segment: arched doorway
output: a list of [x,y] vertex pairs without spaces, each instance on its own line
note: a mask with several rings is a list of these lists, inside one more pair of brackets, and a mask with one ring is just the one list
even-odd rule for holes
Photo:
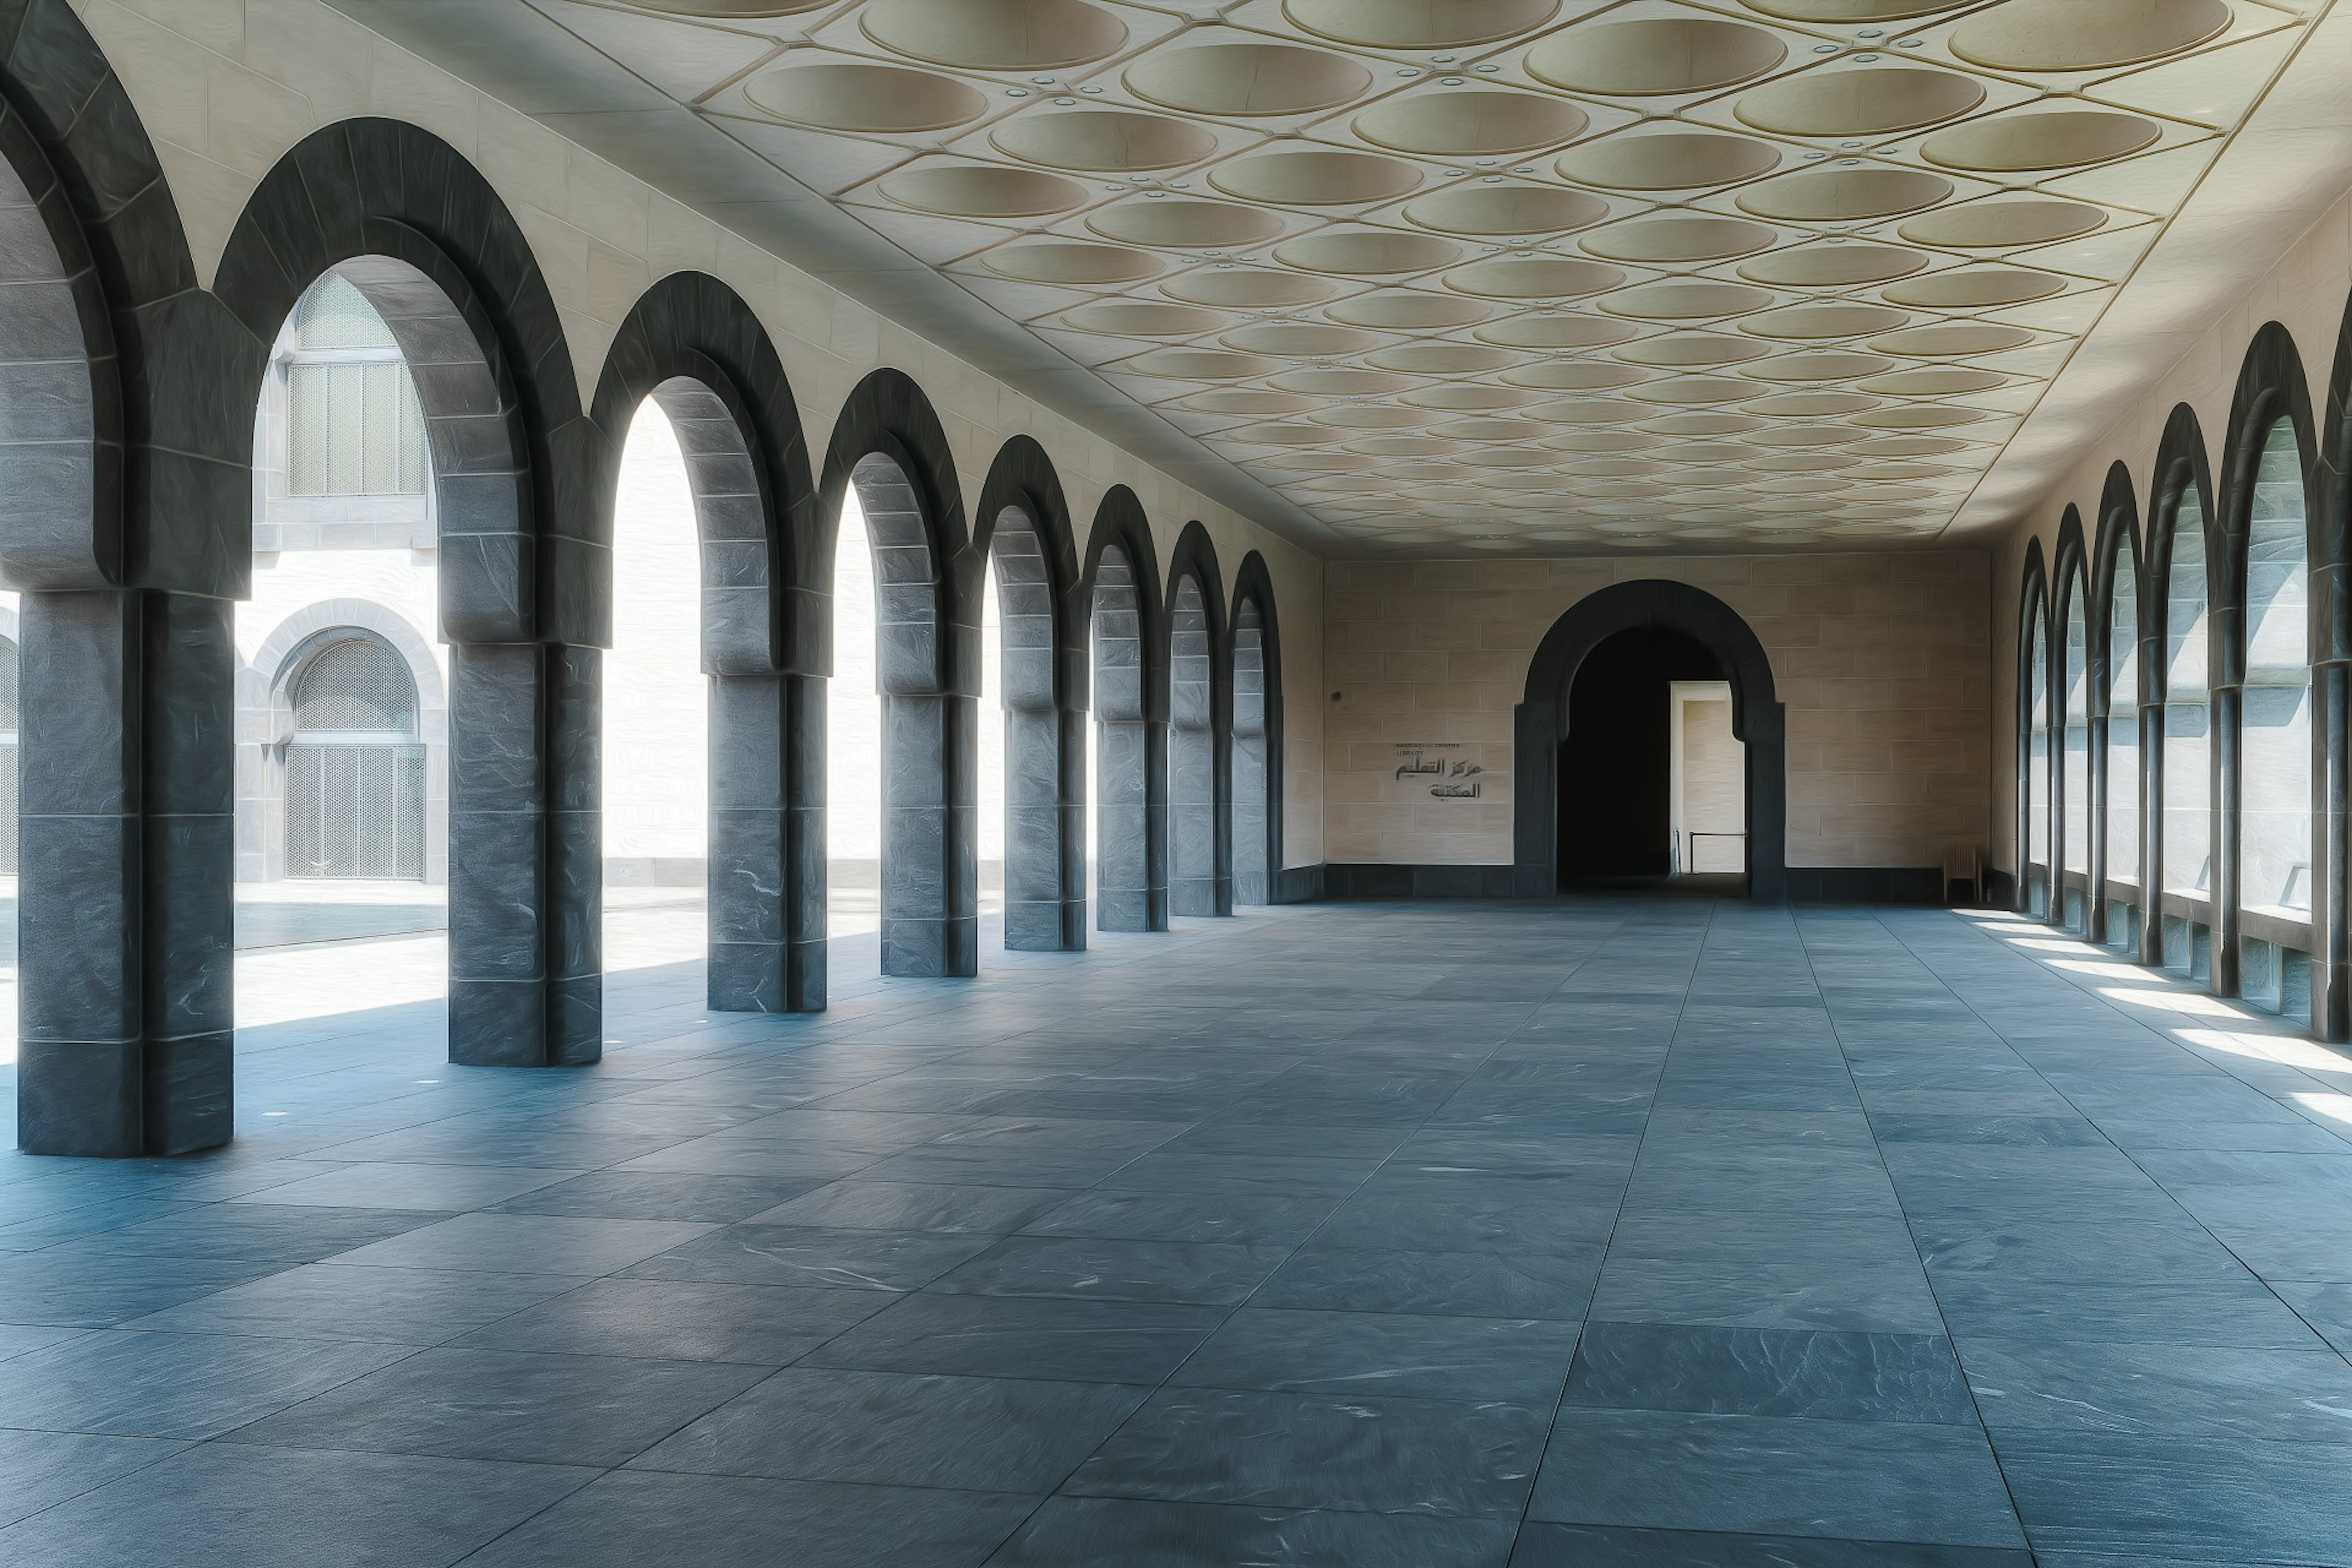
[[1715,596],[1685,584],[1658,580],[1613,584],[1586,597],[1562,615],[1542,639],[1530,667],[1523,700],[1515,711],[1514,890],[1520,895],[1550,896],[1560,882],[1562,791],[1586,787],[1562,782],[1563,742],[1573,734],[1572,703],[1589,661],[1599,681],[1622,659],[1630,667],[1654,671],[1669,647],[1688,665],[1717,673],[1661,678],[1658,706],[1664,710],[1673,679],[1720,680],[1728,688],[1732,732],[1744,747],[1743,788],[1748,897],[1762,902],[1787,897],[1785,716],[1762,646],[1739,615]]
[[[1720,733],[1727,745],[1703,748],[1711,753],[1738,747],[1728,722],[1727,675],[1717,655],[1685,633],[1646,626],[1624,629],[1603,639],[1586,656],[1570,683],[1567,727],[1559,753],[1557,864],[1562,883],[1604,879],[1660,877],[1703,870],[1745,872],[1743,779],[1720,779],[1721,765],[1685,769],[1679,749],[1687,742],[1696,751]],[[1686,773],[1704,773],[1708,797],[1686,826],[1675,788]]]

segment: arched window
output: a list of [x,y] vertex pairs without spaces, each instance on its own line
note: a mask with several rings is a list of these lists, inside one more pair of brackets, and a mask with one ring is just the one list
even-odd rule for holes
[[[2203,514],[2196,490],[2189,486],[2179,497],[2171,529],[2170,562],[2166,586],[2162,650],[2166,664],[2162,822],[2164,889],[2200,900],[2207,898],[2210,877],[2208,621],[2208,585]],[[2186,965],[2189,955],[2166,952],[2167,962]]]
[[2038,593],[2029,610],[2028,654],[2022,673],[2025,686],[2020,701],[2026,716],[2026,767],[2024,771],[2026,843],[2024,855],[2029,911],[2037,914],[2047,912],[2050,884],[2050,719],[2048,692],[2049,665],[2046,616]]
[[[2140,814],[2137,567],[2129,536],[2118,538],[2109,556],[2108,603],[2108,664],[2109,717],[2106,733],[2106,877],[2118,882],[2136,883],[2139,879]],[[2147,918],[2147,902],[2142,898],[2142,918]]]
[[1257,906],[1270,902],[1273,873],[1268,822],[1275,770],[1267,711],[1265,627],[1255,598],[1244,598],[1234,615],[1232,782],[1234,902]]
[[280,348],[287,395],[287,493],[297,496],[418,494],[424,491],[428,473],[423,416],[408,370],[391,331],[358,287],[331,272],[313,284],[297,305]]
[[405,663],[391,647],[365,633],[344,627],[323,634],[298,663],[286,692],[292,731],[285,753],[286,874],[299,879],[422,879],[425,873],[425,749],[418,737],[416,686]]
[[[2089,680],[2085,578],[2079,558],[2063,574],[2063,731],[2060,739],[2061,797],[2063,811],[2061,855],[2065,872],[2087,876],[2089,866]],[[2082,927],[2095,889],[2085,889],[2078,909],[2073,896],[2061,896],[2056,905],[2069,926]]]
[[0,637],[0,875],[15,876],[18,869],[18,828],[19,651],[16,642]]
[[2311,816],[2311,677],[2307,605],[2305,498],[2298,446],[2291,425],[2281,419],[2265,431],[2249,509],[2245,665],[2241,744],[2243,793],[2239,894],[2242,906],[2289,910],[2306,919],[2313,903]]

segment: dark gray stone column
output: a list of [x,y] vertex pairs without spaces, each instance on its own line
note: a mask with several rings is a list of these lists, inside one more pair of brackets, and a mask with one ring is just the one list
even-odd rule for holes
[[1004,937],[1006,948],[1020,951],[1061,951],[1070,947],[1066,928],[1065,843],[1066,833],[1064,714],[1049,706],[1039,709],[1006,707],[1002,715],[1004,743]]
[[[971,973],[957,966],[968,940],[951,900],[957,876],[957,836],[949,795],[958,749],[952,699],[942,694],[886,694],[881,699],[883,772],[880,824],[881,971],[885,975],[939,976]],[[976,957],[976,928],[967,943]]]
[[2105,699],[2099,695],[2106,685],[2103,662],[2087,679],[2094,698],[2086,725],[2086,828],[2089,837],[2086,848],[2085,939],[2095,944],[2105,945],[2108,938],[2105,889],[2107,860],[2108,719]]
[[152,591],[144,596],[143,885],[144,1018],[142,1116],[146,1153],[178,1154],[226,1142],[233,1132],[234,727],[236,655],[230,599]]
[[1270,864],[1269,787],[1276,772],[1265,716],[1265,671],[1255,628],[1245,630],[1236,638],[1231,777],[1233,868],[1232,901],[1237,905],[1264,905],[1271,902],[1274,868]]
[[541,1066],[549,1062],[548,773],[545,748],[549,649],[535,643],[457,644],[451,647],[448,1059],[458,1064],[485,1066]]
[[548,1065],[583,1065],[602,1058],[602,1005],[601,649],[590,646],[557,645],[546,649],[549,779],[546,885],[550,930],[546,1055]]
[[1164,728],[1139,720],[1103,720],[1097,725],[1097,767],[1099,799],[1097,808],[1097,925],[1105,931],[1166,931],[1169,904],[1164,857],[1165,808],[1150,784],[1166,773]]
[[784,766],[786,902],[785,907],[785,1009],[796,1012],[823,1011],[827,1004],[826,910],[828,892],[826,816],[827,679],[819,676],[793,673],[782,677],[785,733]]
[[2211,693],[2211,838],[2213,868],[2211,888],[2215,926],[2212,936],[2210,989],[2215,995],[2236,996],[2240,991],[2240,893],[2242,805],[2243,796],[2242,773],[2243,689],[2236,684],[2218,685]]
[[772,674],[712,676],[709,684],[709,855],[707,889],[709,946],[707,1002],[711,1008],[723,1011],[779,1012],[787,1010],[790,910],[789,811],[786,794],[786,676]]
[[1170,669],[1170,731],[1168,742],[1168,809],[1171,912],[1186,916],[1211,916],[1230,911],[1230,885],[1221,890],[1217,811],[1218,746],[1214,723],[1212,664],[1204,634],[1189,648],[1181,623]]
[[[2166,704],[2147,701],[2140,706],[2138,721],[2140,728],[2139,757],[2141,921],[2138,963],[2158,968],[2165,962],[2162,945],[2163,834]],[[2149,658],[2149,649],[2160,643],[2143,647],[2143,659]]]
[[2311,1004],[2313,1030],[2322,1040],[2342,1041],[2352,1037],[2352,984],[2347,984],[2347,959],[2352,957],[2352,918],[2347,917],[2347,878],[2352,878],[2352,853],[2347,853],[2347,825],[2352,825],[2352,777],[2347,777],[2347,749],[2352,747],[2352,667],[2339,661],[2315,662],[2312,671],[2313,733],[2318,798],[2315,828],[2315,921]]
[[129,1157],[144,1152],[141,675],[143,637],[142,595],[131,592],[26,592],[21,601],[19,1142],[29,1153]]

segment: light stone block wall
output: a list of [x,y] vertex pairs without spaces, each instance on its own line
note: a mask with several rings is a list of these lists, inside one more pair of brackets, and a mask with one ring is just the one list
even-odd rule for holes
[[[1561,613],[1611,583],[1658,578],[1687,584],[1717,595],[1745,617],[1766,650],[1789,721],[1789,865],[1914,868],[1938,865],[1947,845],[1987,843],[1990,826],[1990,557],[1957,552],[1407,563],[1332,563],[1328,571],[1326,844],[1332,863],[1508,864],[1512,858],[1513,717],[1537,647]],[[1433,799],[1426,777],[1397,777],[1401,751],[1420,742],[1483,769],[1477,799]]]
[[676,270],[697,269],[719,279],[744,299],[772,335],[798,403],[811,451],[824,452],[839,407],[862,377],[884,365],[902,370],[921,386],[940,416],[970,510],[995,453],[1015,434],[1032,436],[1053,459],[1081,533],[1113,485],[1130,487],[1150,520],[1163,574],[1184,523],[1198,520],[1212,538],[1230,596],[1235,571],[1251,550],[1264,554],[1275,589],[1282,640],[1287,784],[1285,863],[1302,866],[1322,860],[1322,561],[1242,516],[570,141],[547,122],[492,98],[316,0],[70,0],[121,79],[165,169],[202,283],[209,283],[240,211],[267,172],[305,135],[342,120],[372,114],[407,121],[438,136],[472,162],[513,213],[541,265],[562,322],[584,405],[592,396],[610,345],[633,304],[652,283]]

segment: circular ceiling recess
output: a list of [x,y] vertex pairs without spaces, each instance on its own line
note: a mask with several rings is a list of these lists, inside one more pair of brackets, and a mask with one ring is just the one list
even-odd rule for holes
[[1633,384],[1647,378],[1644,372],[1632,367],[1602,362],[1569,360],[1524,365],[1503,373],[1502,380],[1516,386],[1559,392],[1609,390]]
[[1126,362],[1123,367],[1137,374],[1181,379],[1230,380],[1261,376],[1279,368],[1278,362],[1253,354],[1190,348],[1162,348],[1150,350]]
[[1040,171],[982,164],[931,164],[895,172],[878,182],[879,192],[888,200],[909,208],[946,216],[999,217],[1037,216],[1069,210],[1087,200],[1087,190],[1073,181]]
[[1920,146],[1920,154],[1931,163],[1959,169],[1997,173],[2040,171],[2100,163],[2139,151],[2158,140],[2162,132],[2156,122],[2127,113],[2077,110],[2055,110],[1990,116],[1930,135]]
[[1064,313],[1061,319],[1065,325],[1076,331],[1121,335],[1173,337],[1196,335],[1231,325],[1231,319],[1217,312],[1180,305],[1156,303],[1144,300],[1114,300],[1077,307]]
[[1906,370],[1874,377],[1857,384],[1861,391],[1906,396],[1939,396],[1961,395],[1986,390],[2004,384],[2007,378],[1995,373],[1962,367],[1935,367]]
[[1420,410],[1383,405],[1343,405],[1322,408],[1309,416],[1320,423],[1345,429],[1391,429],[1414,427],[1431,423],[1438,416]]
[[1864,458],[1906,458],[1940,456],[1962,449],[1969,443],[1947,437],[1918,436],[1878,437],[1857,444],[1850,450]]
[[1577,425],[1602,425],[1628,423],[1652,416],[1656,410],[1643,404],[1622,399],[1604,398],[1569,398],[1545,403],[1528,409],[1525,417],[1550,424]]
[[1339,439],[1339,434],[1329,427],[1313,425],[1257,424],[1242,430],[1221,433],[1224,438],[1256,445],[1302,447],[1330,444]]
[[1787,53],[1781,40],[1769,31],[1734,22],[1684,15],[1581,26],[1553,34],[1528,52],[1524,63],[1528,72],[1555,88],[1603,96],[1664,96],[1710,91],[1753,79],[1780,66]]
[[1770,246],[1779,236],[1769,226],[1732,218],[1697,216],[1666,216],[1640,219],[1587,236],[1579,242],[1583,250],[1610,259],[1641,263],[1670,263],[1723,259],[1749,254]]
[[1422,272],[1448,265],[1461,258],[1462,249],[1452,242],[1433,237],[1368,228],[1360,229],[1328,229],[1291,240],[1276,247],[1274,255],[1286,265],[1318,272],[1378,276]]
[[1613,357],[1628,363],[1665,367],[1697,367],[1738,363],[1760,356],[1771,351],[1765,345],[1710,333],[1670,334],[1644,340],[1613,350]]
[[1974,78],[1950,71],[1914,66],[1872,66],[1801,73],[1742,94],[1734,107],[1738,120],[1761,131],[1798,136],[1873,136],[1910,130],[1947,120],[1975,109],[1985,100],[1984,89]]
[[1205,127],[1157,115],[1106,108],[1017,116],[990,132],[989,139],[1002,153],[1019,160],[1049,167],[1116,173],[1160,169],[1197,162],[1216,151],[1216,136]]
[[1844,445],[1861,438],[1861,433],[1847,425],[1795,425],[1769,426],[1748,433],[1746,438],[1755,445],[1774,447],[1801,447]]
[[1876,306],[1851,303],[1803,304],[1764,312],[1739,323],[1742,331],[1763,336],[1784,339],[1830,339],[1855,337],[1873,332],[1884,332],[1901,326],[1909,319],[1906,311]]
[[938,64],[983,70],[1037,70],[1072,67],[1113,54],[1126,44],[1129,30],[1115,16],[1080,0],[873,0],[860,13],[860,27],[870,39],[899,54]]
[[1693,319],[1747,314],[1767,308],[1775,301],[1767,290],[1729,283],[1697,281],[1664,281],[1640,286],[1601,302],[1603,309],[1619,315],[1671,320]]
[[1874,340],[1870,346],[1884,353],[1923,357],[1949,357],[1999,352],[2033,342],[2033,333],[2023,329],[1997,323],[1975,322],[1916,327],[1885,334]]
[[1360,458],[1337,451],[1310,451],[1288,452],[1255,460],[1252,466],[1278,470],[1329,473],[1360,469],[1367,466]]
[[1481,345],[1437,342],[1420,342],[1385,347],[1366,356],[1366,363],[1379,368],[1420,374],[1459,374],[1496,370],[1514,363],[1520,357],[1504,350]]
[[1493,309],[1476,301],[1438,295],[1393,290],[1370,293],[1328,306],[1324,313],[1332,320],[1360,327],[1409,331],[1432,330],[1466,325],[1485,319]]
[[883,134],[901,134],[940,130],[969,121],[985,112],[987,101],[976,88],[954,79],[903,67],[844,61],[779,68],[756,76],[744,85],[745,97],[756,107],[775,118],[824,130]]
[[2096,70],[2150,59],[2189,48],[2219,36],[2230,26],[2233,12],[2225,0],[2021,0],[1982,12],[1955,28],[1949,45],[1959,58],[1991,68],[2029,72]]
[[1750,9],[1785,20],[1836,24],[1861,23],[1904,19],[1957,8],[1969,0],[1742,0]]
[[1645,401],[1679,404],[1706,404],[1733,402],[1751,395],[1754,389],[1751,384],[1720,377],[1680,376],[1646,384],[1633,389],[1627,395]]
[[1473,89],[1431,94],[1404,94],[1357,114],[1352,128],[1366,140],[1393,150],[1442,157],[1465,157],[1517,153],[1559,144],[1583,133],[1589,118],[1571,102],[1530,92]]
[[1725,411],[1684,413],[1652,419],[1643,426],[1644,429],[1679,437],[1711,437],[1739,434],[1757,428],[1761,422],[1750,417]]
[[1633,132],[1599,140],[1560,153],[1554,166],[1562,178],[1611,189],[1674,190],[1733,184],[1769,173],[1780,163],[1781,153],[1771,145],[1732,135],[1693,132]]
[[1894,303],[1939,309],[1975,309],[2014,304],[2048,297],[2065,289],[2066,279],[2048,273],[1994,266],[1959,268],[1898,283],[1881,290],[1882,296]]
[[1538,448],[1505,447],[1465,453],[1455,460],[1462,465],[1474,468],[1549,468],[1557,462],[1556,455]]
[[1291,357],[1322,357],[1357,353],[1376,346],[1384,341],[1379,335],[1349,328],[1319,324],[1282,322],[1246,326],[1225,333],[1220,340],[1225,346],[1245,352]]
[[1466,382],[1418,388],[1398,395],[1401,402],[1416,406],[1454,412],[1474,412],[1518,407],[1540,399],[1539,393],[1475,382]]
[[1191,112],[1239,117],[1297,115],[1332,108],[1361,96],[1373,83],[1370,70],[1354,61],[1319,50],[1274,43],[1232,42],[1181,48],[1145,58],[1123,72],[1122,83],[1139,97],[1163,107]]
[[1285,0],[1282,12],[1299,27],[1335,40],[1387,50],[1450,47],[1488,42],[1533,28],[1549,20],[1559,8],[1559,0]]
[[1915,251],[1889,246],[1864,244],[1841,245],[1829,243],[1778,252],[1742,264],[1738,269],[1740,276],[1760,284],[1794,288],[1840,288],[1906,277],[1927,266],[1930,258]]
[[988,268],[1006,277],[1038,283],[1076,286],[1096,286],[1136,281],[1155,276],[1165,268],[1160,258],[1120,247],[1047,241],[1008,246],[990,252],[981,258]]
[[[1457,444],[1448,441],[1425,436],[1401,436],[1372,438],[1349,442],[1346,450],[1369,456],[1407,458],[1423,458],[1440,456],[1457,450]],[[1435,465],[1420,465],[1430,468]]]
[[1197,304],[1242,309],[1276,309],[1319,303],[1339,291],[1338,287],[1325,279],[1276,270],[1212,268],[1198,270],[1160,285],[1163,294]]
[[1854,221],[1884,217],[1930,206],[1949,197],[1954,188],[1948,181],[1927,172],[1881,166],[1858,166],[1792,174],[1741,190],[1735,199],[1739,207],[1757,216],[1788,221]]
[[1284,226],[1278,216],[1258,208],[1200,200],[1152,200],[1137,198],[1119,203],[1087,216],[1087,226],[1103,237],[1129,244],[1178,248],[1237,247],[1259,244],[1280,234]]
[[1580,453],[1636,451],[1653,448],[1662,445],[1660,437],[1623,429],[1574,429],[1546,437],[1541,443],[1547,449]]
[[1798,392],[1771,395],[1742,405],[1748,411],[1775,417],[1818,419],[1848,415],[1877,405],[1876,398],[1839,392]]
[[1894,368],[1894,362],[1879,355],[1848,351],[1826,350],[1780,355],[1747,367],[1740,374],[1762,380],[1779,382],[1811,382],[1850,381]]
[[1519,419],[1477,418],[1453,421],[1433,426],[1430,434],[1455,440],[1476,443],[1522,440],[1529,434],[1529,426]]
[[1914,243],[1965,248],[2000,248],[2049,243],[2091,232],[2105,224],[2106,215],[2101,208],[2063,200],[2026,197],[1995,197],[1922,215],[1901,225],[1900,237]]
[[1908,405],[1884,408],[1855,416],[1853,421],[1855,425],[1877,428],[1915,429],[1937,428],[1979,422],[1990,416],[1981,411],[1936,405]]
[[1545,257],[1510,257],[1475,262],[1446,273],[1442,280],[1449,288],[1465,293],[1502,299],[1557,299],[1586,296],[1622,284],[1624,275],[1615,268],[1591,262]]
[[1474,236],[1514,236],[1555,233],[1585,226],[1608,216],[1607,203],[1580,192],[1534,185],[1478,185],[1456,187],[1416,199],[1402,209],[1405,218],[1426,228]]
[[1622,342],[1636,335],[1636,329],[1627,324],[1579,315],[1546,313],[1522,315],[1475,328],[1471,334],[1481,341],[1506,346],[1547,349],[1597,348]]
[[1407,378],[1391,374],[1347,368],[1292,369],[1272,378],[1270,384],[1283,390],[1300,392],[1320,396],[1356,397],[1385,396],[1412,384]]
[[722,20],[745,20],[772,18],[807,12],[830,4],[832,0],[634,0],[640,8],[665,14]]
[[1297,413],[1315,407],[1314,399],[1279,393],[1241,389],[1220,389],[1193,394],[1179,400],[1186,407],[1205,413],[1241,415],[1260,415]]
[[1841,454],[1818,451],[1786,451],[1755,458],[1742,466],[1752,471],[1770,473],[1811,473],[1850,468],[1857,459]]
[[1379,155],[1335,151],[1304,150],[1262,153],[1217,167],[1209,173],[1209,183],[1231,195],[1284,205],[1357,205],[1390,200],[1415,189],[1423,180],[1422,171],[1410,164]]

